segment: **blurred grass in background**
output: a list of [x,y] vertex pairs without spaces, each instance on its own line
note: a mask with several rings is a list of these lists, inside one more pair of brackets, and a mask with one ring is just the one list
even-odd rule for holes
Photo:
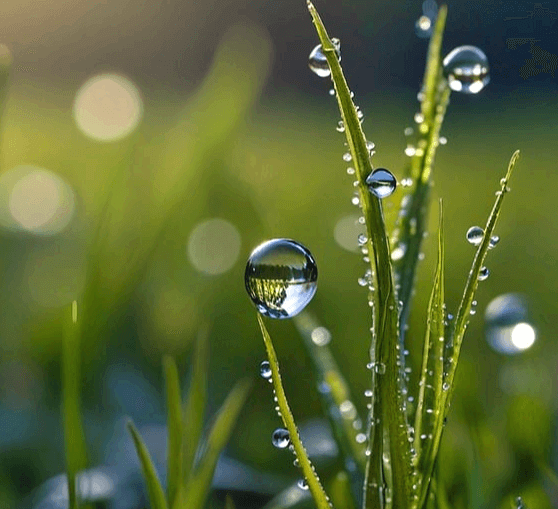
[[[348,230],[356,210],[350,203],[352,180],[344,171],[342,137],[335,131],[336,109],[325,82],[315,81],[305,67],[310,45],[285,54],[277,50],[288,42],[275,40],[261,25],[245,20],[221,33],[213,62],[198,85],[186,92],[132,76],[91,63],[90,82],[60,75],[54,80],[17,73],[19,46],[14,48],[14,72],[2,122],[0,193],[0,236],[2,289],[0,305],[0,507],[11,507],[40,483],[64,470],[63,442],[59,416],[61,343],[64,313],[75,298],[83,305],[83,404],[92,464],[103,464],[116,421],[124,414],[143,424],[164,423],[161,360],[166,352],[177,356],[186,382],[192,343],[201,328],[210,330],[209,414],[214,413],[235,381],[248,374],[255,376],[265,353],[243,281],[244,263],[252,248],[267,237],[291,237],[309,246],[320,268],[319,290],[310,308],[332,332],[332,348],[363,408],[370,320],[365,291],[356,282],[366,268],[357,253],[356,234]],[[472,319],[464,346],[456,395],[443,446],[444,477],[450,493],[466,479],[474,486],[468,500],[454,500],[455,507],[497,505],[503,494],[523,494],[530,507],[548,507],[535,463],[540,459],[558,468],[556,441],[556,311],[558,219],[554,206],[558,177],[556,79],[542,73],[512,86],[500,86],[498,76],[478,97],[453,95],[443,132],[449,142],[439,150],[435,166],[435,195],[445,197],[447,306],[454,311],[474,251],[464,238],[469,226],[483,223],[510,154],[519,147],[523,157],[497,231],[502,240],[490,257],[490,277],[479,287],[477,316]],[[400,83],[383,89],[355,79],[351,84],[366,118],[362,127],[378,149],[372,164],[387,167],[400,178],[405,161],[403,128],[412,124],[417,89]],[[229,453],[266,472],[289,471],[290,461],[271,446],[270,435],[277,422],[267,384],[256,384],[229,446]],[[515,356],[493,352],[485,339],[484,308],[494,297],[509,292],[521,294],[528,304],[528,320],[537,332],[534,347]],[[304,351],[292,323],[280,322],[271,329],[281,361],[284,384],[298,422],[317,416],[321,410]],[[435,256],[433,243],[428,238],[417,284],[417,313],[411,315],[410,341],[420,341]],[[382,51],[344,43],[341,36],[344,68],[349,69],[383,60]],[[282,66],[304,70],[301,91],[277,81]],[[381,37],[394,20],[406,19],[402,8],[377,29]],[[397,193],[385,201],[388,220],[398,198]],[[351,26],[351,15],[337,19],[340,32]],[[304,19],[304,39],[312,33],[309,17]],[[465,28],[457,43],[472,43]],[[396,70],[403,64],[390,52]],[[358,2],[348,12],[365,8]],[[418,38],[403,41],[418,46]]]

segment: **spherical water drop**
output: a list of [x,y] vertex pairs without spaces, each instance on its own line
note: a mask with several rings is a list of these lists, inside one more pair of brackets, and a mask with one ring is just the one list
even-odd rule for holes
[[384,168],[378,168],[371,173],[366,179],[366,183],[370,192],[380,199],[390,196],[396,190],[396,179],[390,171]]
[[356,172],[354,168],[350,167],[348,167],[346,171],[348,175],[354,175]]
[[352,156],[349,152],[345,152],[342,157],[345,162],[351,162],[352,160]]
[[451,51],[443,60],[443,71],[449,85],[452,90],[470,94],[476,94],[486,86],[490,80],[489,75],[489,67],[487,58],[483,51],[474,46],[467,45],[458,47]]
[[305,479],[301,479],[297,482],[297,485],[300,489],[305,490],[309,490],[308,485]]
[[272,437],[272,444],[277,448],[283,449],[288,447],[290,443],[290,436],[288,430],[282,428],[278,428],[273,432]]
[[446,145],[447,143],[447,138],[445,136],[441,136],[439,139],[439,143],[442,145]]
[[358,244],[362,246],[368,242],[368,240],[367,236],[363,234],[359,234],[357,240],[358,240]]
[[272,372],[269,361],[263,361],[260,365],[260,373],[261,377],[267,380],[271,380],[272,374]]
[[491,347],[499,353],[511,355],[519,353],[531,347],[534,343],[536,339],[536,333],[534,328],[528,321],[528,312],[525,299],[521,295],[515,294],[503,294],[492,300],[488,305],[485,312],[485,332],[487,340]]
[[495,235],[490,238],[488,247],[489,249],[493,249],[499,242],[500,241],[500,237],[496,235]]
[[487,279],[490,273],[488,268],[486,267],[482,267],[480,270],[478,277],[478,278],[479,281],[483,281]]
[[337,131],[342,133],[345,132],[345,128],[344,123],[342,120],[340,120],[336,128]]
[[481,228],[477,226],[471,226],[473,227],[469,228],[466,234],[466,237],[469,243],[475,246],[479,246],[482,241],[482,239],[484,235],[484,230]]
[[336,95],[335,94],[335,91],[332,87],[329,91],[329,95],[332,96]]
[[[331,73],[328,63],[321,44],[318,44],[311,52],[309,56],[309,67],[314,73],[320,77],[328,77]],[[341,60],[340,47],[340,40],[332,37],[331,41],[334,45],[336,54],[339,61]]]
[[251,254],[248,260],[245,273],[245,285],[248,293],[254,304],[260,313],[271,318],[290,318],[299,313],[310,301],[314,295],[317,287],[317,269],[316,262],[307,248],[295,241],[288,239],[274,239],[265,242],[256,248]]
[[433,27],[433,23],[431,19],[425,15],[421,15],[415,23],[415,32],[418,37],[423,38],[427,38],[431,36]]
[[417,112],[416,114],[415,112],[414,119],[415,123],[419,124],[425,121],[424,116],[421,112]]

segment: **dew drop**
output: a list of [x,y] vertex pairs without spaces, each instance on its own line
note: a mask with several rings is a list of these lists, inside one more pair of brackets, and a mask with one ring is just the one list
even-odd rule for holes
[[374,369],[375,373],[380,374],[385,374],[386,370],[386,365],[383,363],[377,363],[374,365]]
[[283,449],[288,447],[290,443],[290,437],[289,433],[286,429],[282,428],[277,428],[272,435],[272,443],[274,447],[278,448]]
[[[308,64],[310,69],[319,77],[326,77],[330,76],[331,72],[325,55],[321,44],[318,44],[311,52],[309,56],[309,60]],[[334,46],[337,57],[339,61],[341,60],[340,47],[340,43],[339,39],[333,38],[331,40]]]
[[447,143],[447,138],[445,136],[441,136],[439,139],[440,146],[441,145],[446,145]]
[[336,95],[335,94],[335,92],[334,88],[331,88],[329,91],[329,95],[332,96]]
[[442,386],[443,391],[445,391],[449,390],[450,386],[448,382],[444,382]]
[[370,192],[380,199],[390,196],[396,190],[396,179],[390,171],[384,168],[378,168],[371,173],[366,179],[366,183]]
[[415,112],[414,119],[415,123],[420,124],[424,122],[424,116],[421,112],[417,112],[416,114]]
[[368,238],[363,234],[359,234],[357,240],[358,240],[358,244],[362,246],[368,242]]
[[481,281],[483,281],[487,279],[490,273],[488,268],[484,266],[480,269],[480,271],[478,276],[478,280]]
[[342,157],[343,161],[347,162],[351,162],[352,160],[352,154],[351,156],[350,152],[345,152]]
[[300,312],[310,301],[316,292],[317,284],[317,268],[315,260],[307,248],[295,241],[288,239],[273,239],[263,243],[252,252],[248,260],[245,273],[245,285],[248,293],[255,306],[262,315],[274,318],[291,318]]
[[341,133],[345,132],[345,126],[343,121],[341,120],[340,120],[337,125],[336,130]]
[[443,59],[443,71],[449,85],[452,90],[469,94],[475,94],[482,90],[488,83],[490,79],[489,74],[489,67],[487,58],[484,52],[475,46],[466,45],[455,48]]
[[490,238],[488,247],[489,249],[493,249],[499,242],[500,241],[500,237],[496,235],[495,235]]
[[404,130],[404,135],[408,137],[412,135],[413,135],[414,131],[415,130],[411,127],[406,127]]
[[363,433],[358,433],[355,437],[356,442],[360,444],[365,443],[366,441],[366,435]]
[[367,397],[372,397],[373,395],[373,391],[369,389],[368,389],[364,391],[364,396]]
[[407,146],[404,151],[405,155],[406,155],[409,157],[411,157],[415,155],[416,153],[416,148],[412,145],[407,145]]
[[418,37],[423,38],[427,38],[431,36],[432,32],[433,24],[431,19],[425,15],[421,15],[415,23],[415,32]]
[[348,175],[354,175],[355,173],[355,169],[351,167],[348,167],[346,171]]
[[484,234],[484,230],[481,228],[477,226],[473,226],[468,229],[468,230],[466,234],[466,237],[469,243],[475,246],[479,246],[482,241]]
[[267,380],[271,380],[272,374],[272,372],[269,361],[262,361],[260,365],[260,376],[265,379]]
[[305,479],[299,479],[297,483],[297,485],[300,489],[305,490],[309,490],[308,485]]
[[511,355],[519,353],[530,348],[534,343],[536,339],[536,332],[533,326],[529,322],[528,309],[523,295],[510,293],[501,295],[492,300],[488,305],[485,311],[485,332],[486,338],[490,346],[496,351],[503,354]]
[[366,147],[371,156],[372,154],[373,156],[373,152],[375,148],[375,143],[371,141],[366,141]]
[[324,346],[330,343],[332,337],[330,331],[326,327],[320,326],[313,329],[311,333],[311,339],[314,344],[318,346]]
[[358,206],[360,204],[360,200],[358,196],[353,196],[351,199],[351,203],[356,206]]

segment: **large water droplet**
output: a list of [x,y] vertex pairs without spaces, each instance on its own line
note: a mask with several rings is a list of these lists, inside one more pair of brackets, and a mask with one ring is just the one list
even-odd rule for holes
[[274,239],[263,243],[252,252],[248,260],[245,273],[245,285],[248,293],[254,304],[260,313],[271,318],[290,318],[299,313],[310,301],[314,295],[317,287],[317,268],[315,260],[307,248],[295,241],[288,239]]
[[489,303],[485,311],[485,333],[488,342],[493,349],[500,353],[509,355],[518,353],[531,347],[534,343],[536,339],[536,332],[533,326],[529,323],[528,316],[528,312],[525,300],[521,295],[512,293],[498,296]]
[[[311,52],[309,56],[309,67],[314,73],[320,77],[328,77],[331,73],[328,63],[321,44],[318,44]],[[341,60],[340,47],[340,43],[339,39],[333,38],[331,40],[334,46],[337,57],[339,61]]]
[[384,168],[378,168],[371,173],[366,179],[366,183],[370,192],[380,199],[390,196],[396,190],[396,179],[390,171]]
[[290,443],[290,436],[288,430],[281,428],[277,428],[272,435],[272,444],[277,448],[283,449],[288,447]]
[[457,91],[469,94],[476,94],[486,86],[490,80],[489,75],[489,67],[487,58],[483,51],[474,46],[467,45],[458,47],[451,51],[443,60],[443,68],[445,76],[451,89]]
[[466,239],[467,237],[468,242],[475,246],[479,246],[482,241],[482,239],[484,235],[484,230],[481,228],[477,226],[471,226],[473,227],[469,228],[466,234]]
[[263,361],[260,365],[260,373],[261,377],[267,380],[271,380],[272,374],[272,372],[269,361]]

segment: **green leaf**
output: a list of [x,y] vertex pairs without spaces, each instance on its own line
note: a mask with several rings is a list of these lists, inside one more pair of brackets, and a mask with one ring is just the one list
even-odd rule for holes
[[271,338],[259,313],[257,317],[262,333],[266,350],[272,373],[272,379],[278,404],[284,424],[290,435],[290,440],[292,444],[301,469],[306,480],[311,493],[318,509],[330,509],[330,505],[327,497],[313,466],[310,461],[303,446],[282,385],[278,361]]
[[[317,345],[312,339],[312,333],[320,326],[316,319],[308,311],[304,311],[293,318],[295,324],[301,335],[304,344],[313,362],[317,385],[326,384],[329,390],[319,391],[325,410],[333,429],[346,461],[354,460],[363,475],[366,464],[366,444],[357,442],[357,435],[363,433],[362,428],[354,424],[363,422],[352,399],[348,384],[340,371],[328,345]],[[338,411],[328,411],[333,408]]]
[[164,492],[147,448],[133,422],[131,420],[127,423],[127,427],[133,439],[138,457],[141,464],[151,509],[168,509],[165,497]]
[[447,12],[446,6],[441,6],[429,45],[428,54],[423,83],[421,110],[423,121],[419,124],[414,156],[412,156],[407,176],[412,178],[413,187],[401,188],[402,196],[401,207],[391,242],[392,249],[396,255],[393,264],[397,279],[399,283],[398,298],[402,303],[400,322],[401,346],[402,350],[405,328],[410,310],[411,298],[422,243],[427,226],[429,207],[432,169],[436,150],[439,142],[439,134],[449,101],[450,92],[441,73],[441,47]]
[[206,403],[207,385],[208,347],[208,332],[207,327],[203,327],[199,331],[194,352],[192,374],[188,393],[184,408],[182,421],[183,425],[182,453],[183,459],[182,475],[184,480],[188,480],[194,465],[195,456],[202,433],[204,416]]
[[384,479],[382,468],[384,429],[388,429],[390,467],[392,474],[393,509],[404,508],[410,498],[410,458],[406,416],[404,410],[403,379],[400,375],[398,346],[399,334],[398,306],[391,263],[390,248],[383,216],[381,201],[367,190],[366,179],[372,170],[365,137],[333,44],[313,4],[308,0],[307,4],[319,37],[323,51],[329,65],[348,144],[356,172],[360,202],[367,227],[368,249],[371,254],[371,269],[375,279],[373,299],[373,339],[370,351],[371,363],[380,367],[378,374],[372,373],[373,401],[370,419],[375,425],[371,426],[369,440],[371,450],[366,471],[366,507],[381,507],[383,503],[383,491]]
[[174,504],[173,509],[202,509],[210,489],[218,458],[229,439],[241,409],[244,404],[252,384],[251,380],[245,379],[236,384],[219,410],[204,446],[204,453],[184,487],[182,500]]
[[509,181],[516,163],[519,157],[519,149],[511,157],[505,177],[500,180],[500,188],[496,195],[496,199],[484,230],[483,238],[477,249],[456,316],[453,327],[450,331],[451,335],[450,339],[453,343],[453,350],[448,358],[446,364],[449,364],[444,382],[449,384],[449,391],[446,391],[444,417],[448,413],[454,388],[454,379],[464,334],[468,323],[473,300],[479,282],[478,277],[483,266],[489,247],[490,240],[495,228],[500,212],[504,197],[508,191]]
[[442,201],[440,199],[438,239],[438,254],[435,277],[428,308],[428,314],[418,395],[414,429],[414,446],[415,452],[414,463],[416,470],[414,483],[418,488],[418,494],[417,507],[423,507],[426,499],[438,451],[439,439],[443,430],[444,407],[443,391],[449,387],[444,385],[444,356],[445,340],[444,333],[445,329],[444,302],[444,264],[443,213]]
[[182,469],[183,461],[182,454],[183,450],[182,445],[183,434],[182,419],[182,407],[180,385],[178,371],[175,361],[171,356],[165,356],[163,360],[164,373],[166,388],[168,437],[167,446],[167,495],[171,508],[174,503],[178,490],[178,488],[182,481]]
[[79,327],[77,321],[77,302],[73,301],[70,312],[64,321],[63,328],[62,353],[62,416],[64,431],[65,453],[69,492],[69,509],[75,509],[79,506],[76,481],[78,472],[86,468],[87,464],[87,452],[81,412],[81,395],[80,391],[81,381],[81,355]]

